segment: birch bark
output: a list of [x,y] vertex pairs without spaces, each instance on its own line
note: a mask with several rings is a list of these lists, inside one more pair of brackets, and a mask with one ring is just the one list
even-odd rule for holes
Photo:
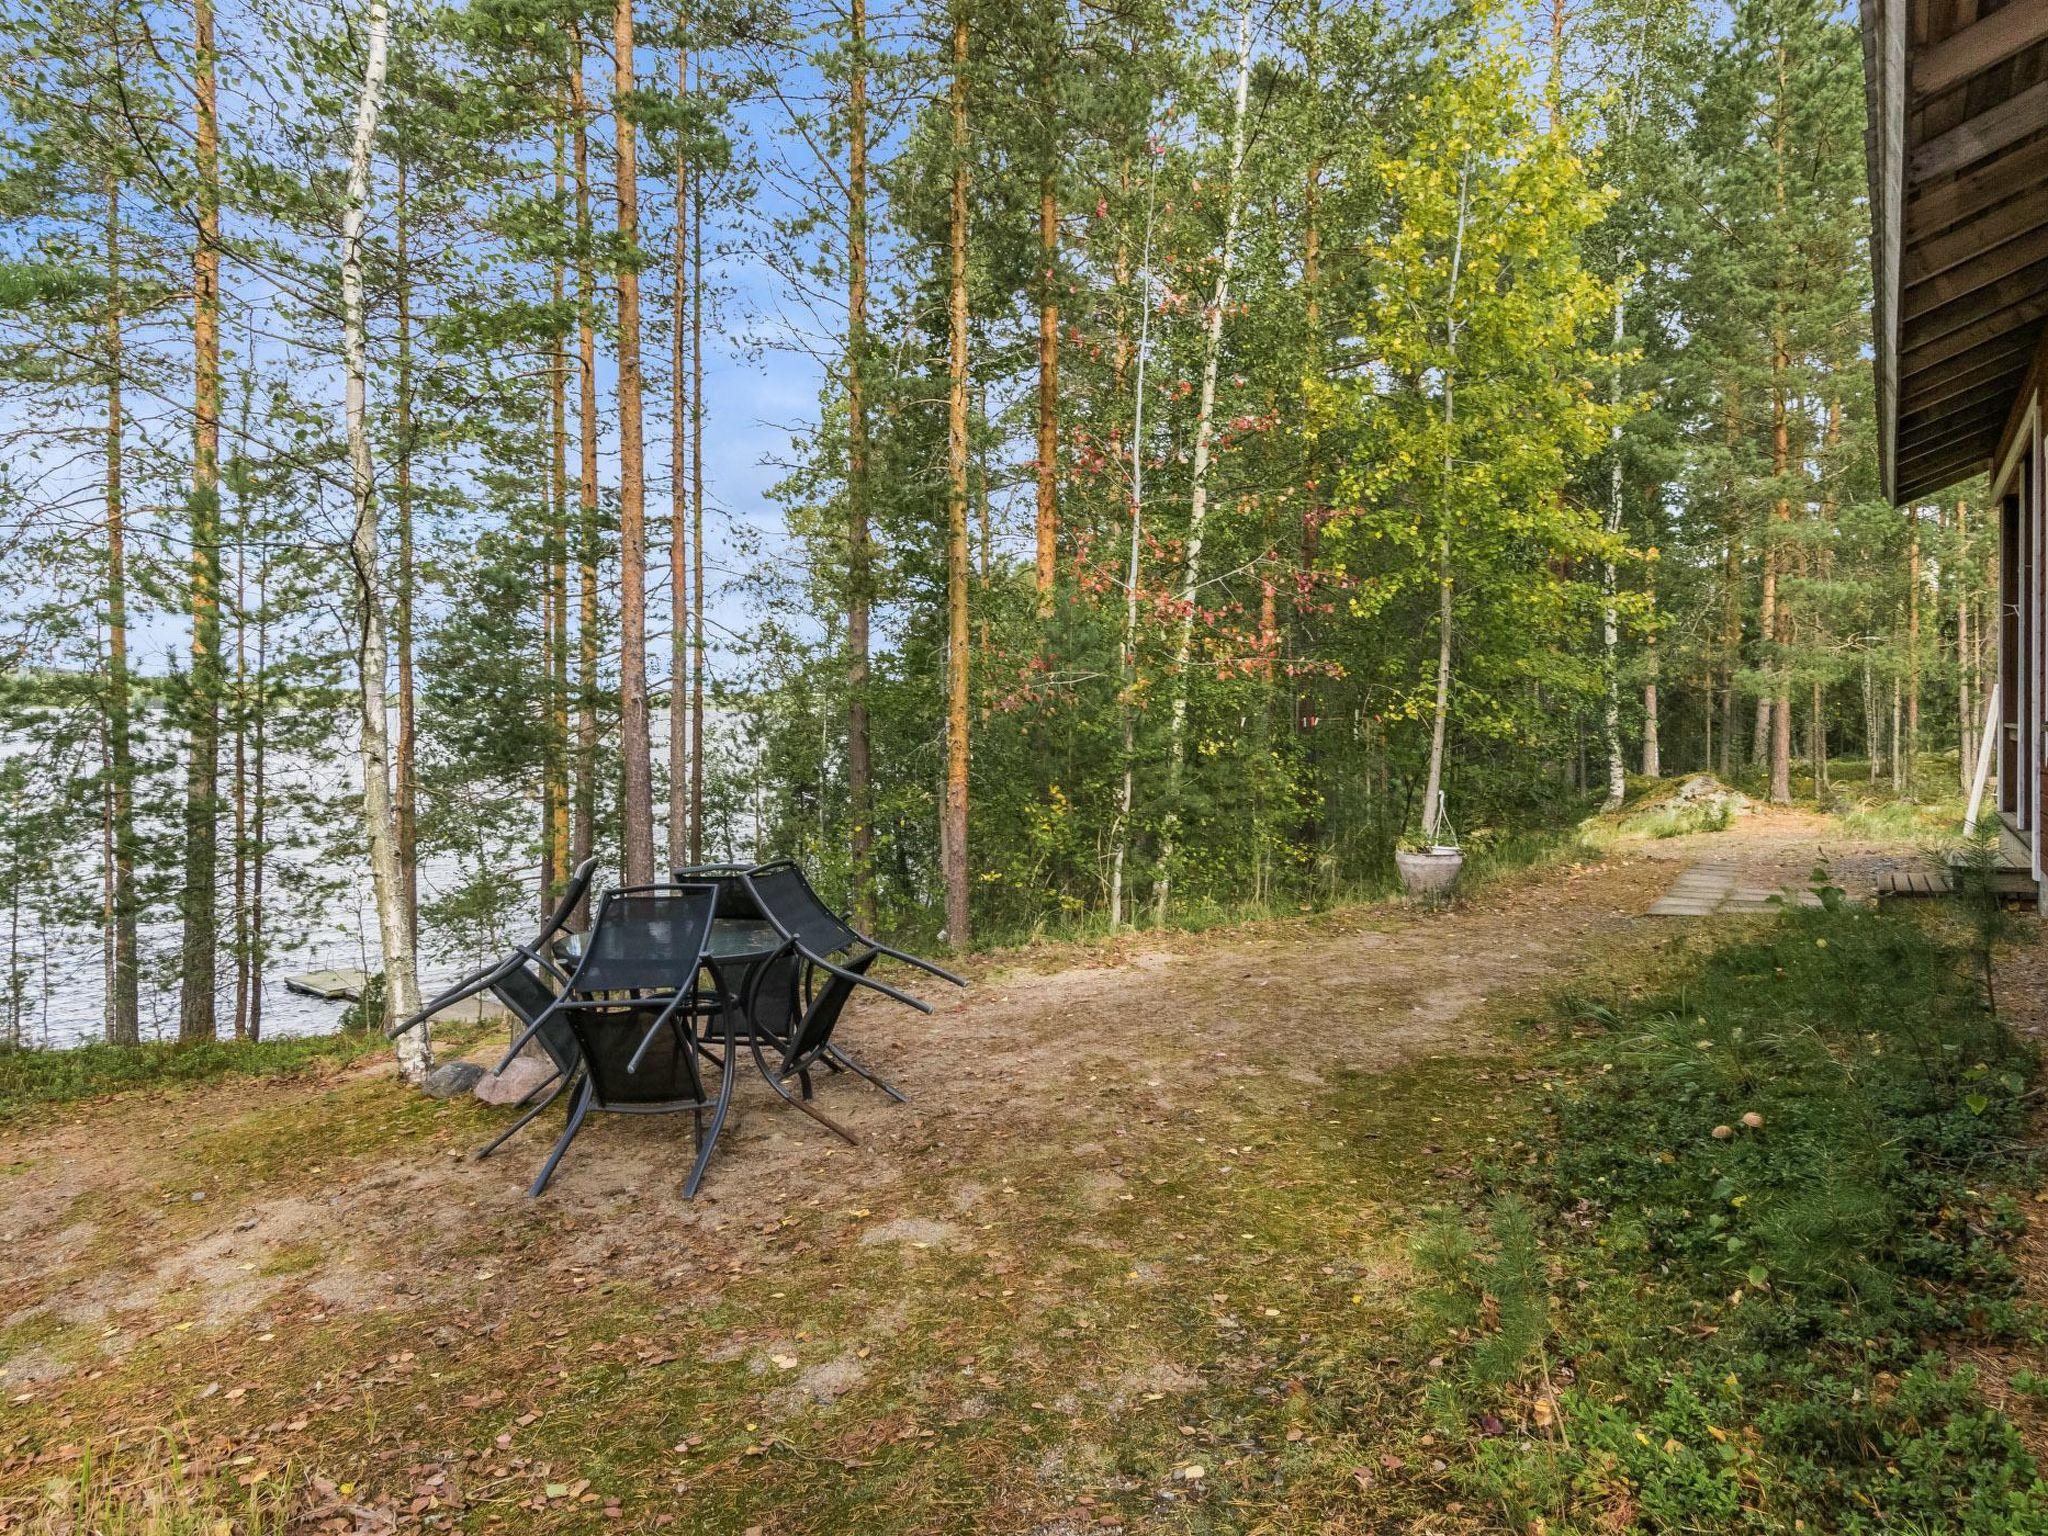
[[1252,18],[1248,4],[1239,11],[1225,219],[1215,291],[1206,316],[1203,370],[1191,467],[1190,519],[1179,595],[1179,624],[1173,660],[1173,690],[1170,704],[1165,818],[1161,830],[1160,869],[1154,895],[1155,921],[1163,924],[1169,911],[1179,824],[1179,800],[1185,765],[1187,705],[1187,670],[1191,654],[1208,500],[1208,475],[1214,432],[1214,408],[1224,318],[1229,299],[1241,205],[1241,176],[1244,159],[1251,60]]
[[[351,553],[358,598],[358,665],[363,808],[386,983],[387,1024],[415,1013],[420,1003],[395,830],[386,688],[389,652],[385,634],[377,504],[367,418],[366,324],[363,285],[364,228],[370,191],[371,161],[388,59],[389,28],[386,0],[369,0],[366,67],[356,109],[341,233],[342,344],[345,379],[345,429],[354,520]],[[428,1029],[423,1026],[400,1037],[396,1048],[401,1075],[411,1082],[422,1078],[433,1062]]]

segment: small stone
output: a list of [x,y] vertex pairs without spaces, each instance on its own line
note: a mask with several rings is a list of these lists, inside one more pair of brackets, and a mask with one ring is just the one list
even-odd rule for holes
[[190,1193],[189,1200],[194,1203],[202,1202],[206,1200],[207,1196],[204,1191],[195,1190]]
[[422,1092],[432,1098],[445,1100],[470,1092],[485,1074],[483,1068],[475,1063],[458,1061],[446,1064],[431,1071],[421,1083]]

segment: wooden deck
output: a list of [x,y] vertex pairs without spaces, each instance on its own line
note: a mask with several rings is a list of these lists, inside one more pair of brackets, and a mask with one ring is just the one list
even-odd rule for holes
[[[1930,868],[1890,870],[1879,878],[1878,897],[1933,897],[1948,894],[1953,887],[1947,871]],[[1993,893],[2002,899],[2035,899],[2038,885],[2024,869],[2002,866],[1992,871],[1990,884]]]

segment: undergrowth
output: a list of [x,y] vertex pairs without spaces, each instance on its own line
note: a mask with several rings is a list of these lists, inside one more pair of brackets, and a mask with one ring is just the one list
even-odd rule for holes
[[233,1076],[275,1077],[299,1072],[322,1063],[344,1063],[389,1048],[379,1034],[357,1034],[286,1038],[256,1042],[152,1043],[129,1047],[96,1043],[67,1048],[25,1048],[0,1050],[0,1122],[37,1108],[136,1088],[198,1083]]
[[1734,810],[1725,799],[1717,802],[1689,804],[1667,804],[1651,808],[1631,816],[1621,823],[1620,832],[1656,839],[1666,839],[1693,834],[1724,831],[1733,824]]
[[1471,1452],[1452,1466],[1464,1496],[1515,1530],[2048,1532],[2048,1489],[2012,1426],[1943,1351],[1944,1341],[2034,1339],[2039,1324],[2021,1301],[2008,1247],[2021,1222],[2012,1193],[2027,1174],[2023,1101],[2037,1064],[1988,1009],[1979,956],[1995,920],[1847,908],[1817,870],[1822,908],[1787,911],[1767,932],[1711,952],[1655,997],[1623,1008],[1566,1007],[1570,1039],[1546,1096],[1547,1133],[1525,1161],[1493,1171],[1478,1210],[1445,1217],[1422,1244],[1428,1337],[1462,1341],[1428,1394],[1439,1430]]
[[104,1458],[82,1449],[69,1475],[49,1479],[40,1508],[0,1518],[0,1529],[19,1529],[31,1536],[257,1536],[283,1536],[289,1525],[290,1496],[278,1481],[230,1478],[225,1472],[187,1461],[167,1436],[120,1459]]

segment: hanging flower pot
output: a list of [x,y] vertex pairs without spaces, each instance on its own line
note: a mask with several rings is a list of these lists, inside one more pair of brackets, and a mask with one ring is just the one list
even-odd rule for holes
[[1438,900],[1448,895],[1462,871],[1465,859],[1448,816],[1443,794],[1439,790],[1434,815],[1426,825],[1424,839],[1404,839],[1395,852],[1396,866],[1405,894],[1411,898]]
[[1439,899],[1449,894],[1462,870],[1465,861],[1462,850],[1455,845],[1435,844],[1414,848],[1396,849],[1395,861],[1404,892],[1408,897]]

